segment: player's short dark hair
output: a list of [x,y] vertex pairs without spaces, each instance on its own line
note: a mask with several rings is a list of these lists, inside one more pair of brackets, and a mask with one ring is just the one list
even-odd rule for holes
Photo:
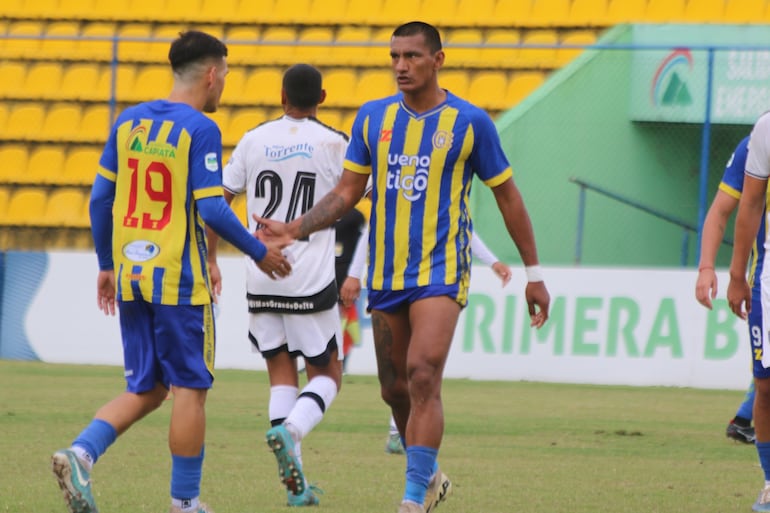
[[182,71],[188,64],[197,63],[209,58],[220,59],[226,57],[228,53],[227,47],[222,41],[211,35],[200,31],[190,30],[191,31],[181,32],[176,40],[173,41],[169,50],[168,57],[172,68],[175,72]]
[[392,37],[407,37],[422,34],[428,47],[432,53],[436,53],[442,49],[442,44],[439,32],[435,27],[427,23],[420,21],[412,21],[401,25],[394,30]]
[[316,106],[321,101],[322,81],[322,76],[320,71],[316,68],[308,64],[296,64],[287,69],[283,76],[282,85],[289,103],[293,106],[304,109]]

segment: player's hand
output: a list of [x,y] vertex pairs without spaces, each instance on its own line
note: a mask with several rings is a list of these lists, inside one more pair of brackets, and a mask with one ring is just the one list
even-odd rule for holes
[[501,279],[502,283],[502,287],[504,287],[508,284],[511,279],[512,275],[512,271],[508,266],[503,263],[498,261],[494,263],[491,267],[497,276]]
[[97,278],[97,307],[107,315],[115,316],[116,296],[115,275],[113,270],[109,270],[107,271],[99,271]]
[[357,301],[360,295],[361,289],[361,284],[360,279],[348,276],[344,281],[340,289],[340,298],[344,306],[349,307]]
[[273,280],[287,276],[291,273],[292,268],[290,263],[279,247],[271,243],[266,244],[268,250],[263,259],[257,262],[256,265],[269,277]]
[[288,224],[286,223],[267,218],[261,217],[255,214],[252,214],[253,219],[261,226],[255,234],[263,243],[267,244],[267,242],[275,240],[293,240],[289,232]]
[[215,304],[218,302],[218,298],[221,294],[222,284],[222,278],[220,269],[216,260],[208,262],[209,274],[211,285],[212,298]]
[[727,291],[727,297],[729,306],[732,312],[741,319],[747,319],[751,309],[751,289],[745,277],[735,278],[731,276]]
[[696,281],[695,295],[698,302],[709,309],[712,309],[712,300],[717,296],[717,278],[714,269],[705,268],[698,271],[698,277]]
[[542,280],[537,282],[528,282],[525,291],[525,296],[527,301],[529,314],[531,321],[530,327],[541,328],[548,319],[550,299],[549,293]]

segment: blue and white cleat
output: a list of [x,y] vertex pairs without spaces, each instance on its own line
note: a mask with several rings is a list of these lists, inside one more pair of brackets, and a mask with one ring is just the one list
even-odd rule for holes
[[277,425],[266,432],[266,440],[268,445],[275,455],[279,469],[279,476],[281,481],[290,492],[297,496],[302,496],[305,491],[305,481],[300,463],[296,456],[294,449],[294,440],[284,425]]
[[90,473],[80,461],[71,449],[62,449],[53,454],[52,461],[52,469],[67,504],[70,513],[98,513],[91,489]]

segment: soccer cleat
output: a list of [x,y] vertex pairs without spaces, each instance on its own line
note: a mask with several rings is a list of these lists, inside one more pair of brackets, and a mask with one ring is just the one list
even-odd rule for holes
[[313,485],[309,485],[302,494],[295,495],[290,491],[287,492],[288,500],[288,506],[293,507],[314,506],[320,503],[318,496],[323,494],[323,490]]
[[423,513],[423,509],[420,505],[413,502],[408,501],[404,501],[399,505],[398,513]]
[[[200,503],[195,513],[215,513],[206,504],[202,503]],[[172,505],[170,509],[170,513],[182,513],[182,509],[174,506]]]
[[753,427],[745,427],[737,425],[732,419],[726,429],[726,435],[727,437],[743,443],[750,444],[755,443],[755,431]]
[[68,508],[71,513],[98,513],[91,489],[90,474],[71,449],[63,449],[56,452],[52,457],[52,468],[65,499]]
[[294,449],[294,441],[284,425],[277,425],[266,432],[266,440],[268,445],[273,452],[278,463],[280,479],[287,489],[295,495],[301,496],[305,490],[305,482],[300,463],[296,456]]
[[399,433],[391,433],[388,437],[385,447],[385,452],[391,454],[404,454],[404,450]]
[[430,478],[423,505],[424,513],[429,513],[435,510],[441,502],[443,502],[452,492],[452,484],[448,477],[444,473],[439,470]]
[[757,500],[752,507],[752,511],[759,512],[770,512],[770,486],[765,486],[758,496]]

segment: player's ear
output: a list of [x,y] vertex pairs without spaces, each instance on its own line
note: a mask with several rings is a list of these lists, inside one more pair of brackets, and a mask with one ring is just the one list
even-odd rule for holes
[[326,97],[326,90],[322,88],[320,92],[318,104],[320,105],[321,104],[325,101]]
[[434,69],[437,71],[443,66],[445,58],[445,54],[443,50],[440,50],[435,53],[434,58]]

